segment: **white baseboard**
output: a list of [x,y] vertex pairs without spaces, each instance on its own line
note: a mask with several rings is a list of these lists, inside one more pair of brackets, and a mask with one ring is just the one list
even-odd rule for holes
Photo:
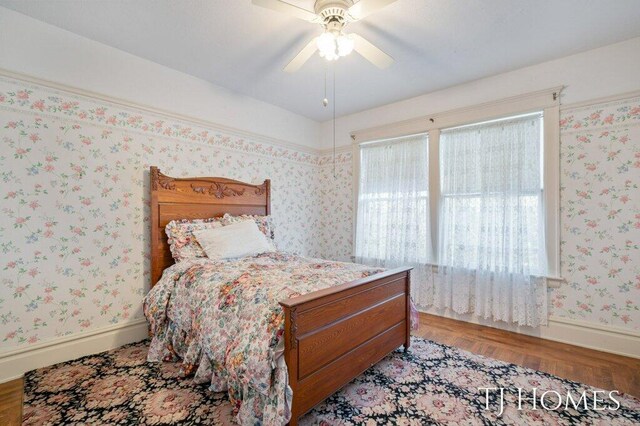
[[432,308],[420,310],[426,313],[505,330],[554,341],[578,346],[614,354],[636,358],[640,358],[640,333],[629,330],[552,316],[549,320],[549,325],[535,328],[529,327],[514,326],[506,323],[487,320],[468,314],[464,315],[447,310],[445,311]]
[[22,377],[24,373],[39,368],[116,348],[123,345],[139,341],[148,337],[148,327],[145,319],[141,318],[129,322],[112,325],[95,329],[89,332],[76,334],[55,339],[26,347],[0,353],[0,384],[5,382]]

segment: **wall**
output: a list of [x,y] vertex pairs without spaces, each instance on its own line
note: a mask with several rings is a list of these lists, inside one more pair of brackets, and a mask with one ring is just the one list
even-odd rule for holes
[[[561,128],[561,269],[567,282],[559,288],[550,291],[552,321],[576,324],[582,329],[591,327],[626,336],[632,336],[636,350],[624,352],[640,356],[640,254],[638,247],[640,238],[640,191],[637,187],[640,181],[640,98],[632,97],[624,101],[597,101],[596,98],[640,90],[640,38],[466,84],[337,119],[338,145],[350,144],[349,132],[413,118],[425,114],[446,111],[558,85],[566,85],[562,95]],[[326,201],[326,205],[342,206],[342,212],[332,212],[335,218],[334,227],[341,234],[331,238],[346,244],[335,249],[343,254],[352,249],[353,203],[340,202]],[[335,186],[341,189],[334,197],[353,192],[352,172],[343,169]],[[595,104],[575,108],[566,104],[595,100]],[[325,146],[332,142],[325,131]],[[532,334],[541,334],[534,330],[517,330]],[[330,128],[330,123],[324,123],[324,129]],[[490,323],[494,326],[506,327],[502,324]],[[608,350],[617,350],[611,347],[599,347]],[[447,312],[437,312],[443,315],[453,315]]]
[[552,293],[552,313],[558,317],[575,319],[638,331],[640,325],[640,96],[628,99],[565,109],[561,115],[561,258],[562,274],[568,283]]
[[351,150],[336,152],[334,168],[333,154],[326,154],[321,158],[319,180],[320,189],[321,227],[321,254],[323,258],[345,261],[351,260],[353,242],[352,233],[353,197],[353,188],[352,181],[353,177],[352,156]]
[[[1,282],[0,291],[0,381],[37,367],[110,348],[144,337],[147,333],[140,303],[148,288],[147,220],[148,165],[157,165],[170,175],[217,175],[255,182],[272,179],[274,217],[278,217],[277,243],[289,249],[313,256],[322,255],[319,170],[324,159],[318,151],[319,123],[262,102],[238,94],[0,7],[0,69],[11,71],[0,78],[0,135],[3,149],[0,155],[1,200],[3,217],[0,221]],[[40,82],[37,77],[54,83]]]
[[80,36],[0,6],[0,68],[83,89],[193,117],[215,122],[219,128],[228,127],[259,135],[313,148],[319,148],[319,132],[320,126],[317,122],[277,107],[231,91],[199,79]]
[[218,175],[250,182],[260,182],[267,177],[272,180],[272,212],[277,226],[277,244],[290,250],[313,256],[321,255],[321,210],[317,208],[321,195],[320,172],[321,156],[255,141],[230,133],[164,116],[160,116],[10,78],[0,78],[0,124],[3,148],[0,157],[0,177],[3,182],[0,234],[3,270],[0,291],[0,310],[2,314],[0,351],[142,318],[141,301],[148,289],[149,273],[148,250],[148,168],[155,165],[170,176]]
[[[3,182],[0,248],[3,255],[0,308],[2,312],[0,352],[141,319],[141,301],[148,284],[148,167],[153,164],[173,176],[216,174],[257,183],[268,177],[273,181],[273,209],[279,245],[309,255],[348,260],[352,245],[351,232],[353,208],[352,160],[350,151],[337,153],[335,172],[331,155],[308,154],[164,116],[160,116],[16,79],[2,78],[0,82],[0,125],[4,150],[0,156],[0,177]],[[562,114],[562,273],[569,283],[551,293],[553,316],[630,330],[639,330],[640,272],[640,200],[637,196],[640,177],[640,97],[630,99],[564,110]]]

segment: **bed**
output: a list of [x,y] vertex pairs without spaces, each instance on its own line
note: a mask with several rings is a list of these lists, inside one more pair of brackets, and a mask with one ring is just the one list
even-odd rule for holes
[[[400,268],[380,272],[348,282],[278,301],[284,314],[283,355],[288,383],[293,396],[289,407],[291,415],[289,425],[296,425],[300,417],[398,347],[404,345],[405,350],[409,349],[411,324],[410,268]],[[163,272],[174,264],[164,229],[170,221],[178,219],[197,219],[218,217],[228,213],[234,215],[270,215],[271,188],[269,179],[258,185],[217,177],[174,178],[162,174],[157,167],[150,168],[151,269],[151,287],[161,279]],[[266,262],[275,262],[272,255]]]

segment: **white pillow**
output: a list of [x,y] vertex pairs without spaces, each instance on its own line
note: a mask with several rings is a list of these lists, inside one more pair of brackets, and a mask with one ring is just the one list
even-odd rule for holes
[[259,229],[255,221],[251,220],[247,220],[218,228],[214,228],[199,230],[194,230],[193,234],[209,258],[216,260],[229,259],[236,258],[274,251],[272,246],[268,241],[266,237]]

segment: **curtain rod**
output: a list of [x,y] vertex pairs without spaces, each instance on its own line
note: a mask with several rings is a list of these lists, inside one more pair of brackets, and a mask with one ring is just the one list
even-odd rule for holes
[[370,141],[366,141],[358,144],[360,146],[368,146],[372,145],[388,143],[392,143],[400,141],[400,140],[409,138],[423,135],[428,137],[428,131],[423,131],[425,132],[421,132],[407,135],[399,136],[377,140]]
[[536,111],[536,112],[521,114],[513,116],[503,117],[495,119],[478,122],[440,129],[442,133],[443,132],[465,128],[490,124],[497,123],[505,121],[517,120],[522,118],[529,117],[542,116],[544,111]]

